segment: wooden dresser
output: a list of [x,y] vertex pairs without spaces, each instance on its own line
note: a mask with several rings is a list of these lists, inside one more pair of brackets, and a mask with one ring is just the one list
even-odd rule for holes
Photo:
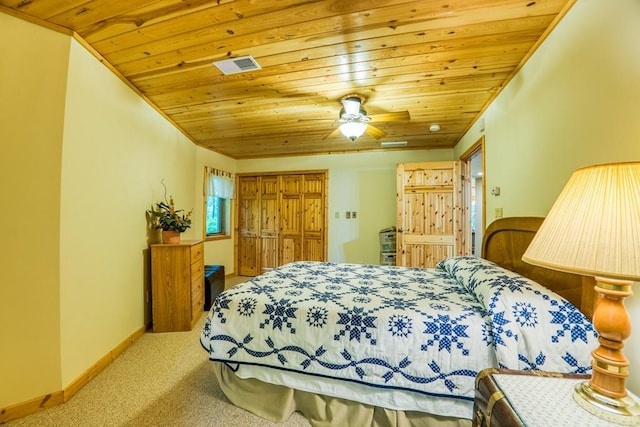
[[187,240],[177,244],[157,244],[151,245],[152,310],[153,332],[186,331],[191,330],[203,312],[204,306],[204,244],[202,240]]

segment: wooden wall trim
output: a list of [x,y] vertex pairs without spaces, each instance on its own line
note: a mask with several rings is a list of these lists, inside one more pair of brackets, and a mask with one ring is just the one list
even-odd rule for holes
[[569,11],[576,4],[577,0],[571,0],[563,7],[543,33],[534,44],[530,50],[525,54],[518,64],[509,75],[492,94],[486,101],[473,120],[471,120],[465,129],[460,133],[461,137],[456,143],[456,145],[475,123],[485,112],[494,101],[503,91],[503,90],[519,72],[556,27]]
[[295,170],[277,171],[255,172],[242,172],[234,174],[239,177],[242,176],[258,176],[289,175],[312,174],[319,174],[324,173],[328,177],[329,173],[329,169],[313,169],[309,170],[305,169],[306,170]]
[[72,397],[85,385],[102,371],[121,354],[145,333],[146,327],[141,327],[124,340],[108,353],[97,361],[97,362],[86,370],[77,378],[64,388],[64,401],[66,402]]
[[52,393],[4,408],[0,409],[0,424],[2,424],[37,412],[44,409],[56,406],[64,402],[64,391],[58,391],[53,393]]
[[6,6],[0,5],[0,12],[10,15],[28,22],[32,23],[69,36],[72,36],[74,32],[69,29],[33,16],[27,14]]
[[146,326],[142,326],[105,355],[62,390],[53,392],[30,400],[12,405],[4,408],[0,408],[0,424],[26,416],[47,408],[53,407],[68,401],[72,397],[85,385],[102,371],[121,354],[143,335],[148,328]]
[[119,79],[126,85],[152,108],[188,139],[196,145],[195,139],[145,95],[142,91],[135,86],[114,66],[102,55],[98,52],[82,37],[77,33],[69,29],[29,15],[8,7],[0,5],[0,12],[7,14],[32,23],[69,36],[75,40],[108,69]]

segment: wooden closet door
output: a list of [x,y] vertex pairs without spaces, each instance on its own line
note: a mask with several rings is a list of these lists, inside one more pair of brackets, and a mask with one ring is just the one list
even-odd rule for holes
[[325,222],[327,217],[325,200],[326,192],[326,174],[308,174],[304,176],[303,187],[303,201],[302,224],[304,238],[302,244],[302,255],[304,260],[317,261],[326,261]]
[[260,215],[259,178],[255,176],[244,176],[238,178],[238,265],[238,275],[255,276],[259,273],[259,239]]
[[279,265],[283,265],[287,263],[303,259],[302,252],[303,231],[302,230],[302,200],[303,196],[302,191],[303,175],[286,175],[281,177],[280,224],[280,259]]
[[259,178],[260,186],[260,272],[263,273],[280,265],[278,249],[278,236],[280,216],[279,207],[279,181],[278,176],[263,176]]
[[428,163],[415,163],[399,164],[397,170],[397,209],[398,213],[397,224],[398,231],[396,261],[397,265],[428,268],[433,267],[444,258],[462,254],[461,236],[462,232],[460,219],[461,207],[461,178],[459,162],[432,162]]
[[238,275],[254,276],[286,263],[305,260],[326,261],[326,221],[327,173],[314,171],[307,173],[293,172],[289,173],[239,176],[238,184]]

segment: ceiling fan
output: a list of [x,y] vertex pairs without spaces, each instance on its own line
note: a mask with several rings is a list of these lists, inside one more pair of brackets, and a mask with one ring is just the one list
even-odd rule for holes
[[375,139],[379,139],[385,136],[386,132],[368,123],[373,122],[406,121],[409,120],[410,116],[408,111],[404,111],[378,114],[369,116],[362,106],[365,100],[363,96],[356,94],[350,94],[345,96],[340,100],[343,106],[340,112],[339,117],[340,126],[332,132],[323,138],[324,139],[336,136],[340,132],[352,141],[354,141],[359,137],[365,133]]

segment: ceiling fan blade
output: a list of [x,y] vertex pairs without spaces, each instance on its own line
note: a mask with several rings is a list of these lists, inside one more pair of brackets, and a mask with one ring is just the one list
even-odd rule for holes
[[394,112],[375,114],[370,116],[372,122],[380,122],[401,121],[406,121],[410,120],[410,115],[408,111],[397,111],[399,112]]
[[325,140],[327,139],[336,137],[339,133],[340,135],[340,129],[339,127],[335,129],[330,133],[328,134],[324,137],[321,139]]
[[383,131],[371,125],[367,125],[365,132],[368,135],[376,139],[379,139],[385,136],[386,136],[386,132]]

